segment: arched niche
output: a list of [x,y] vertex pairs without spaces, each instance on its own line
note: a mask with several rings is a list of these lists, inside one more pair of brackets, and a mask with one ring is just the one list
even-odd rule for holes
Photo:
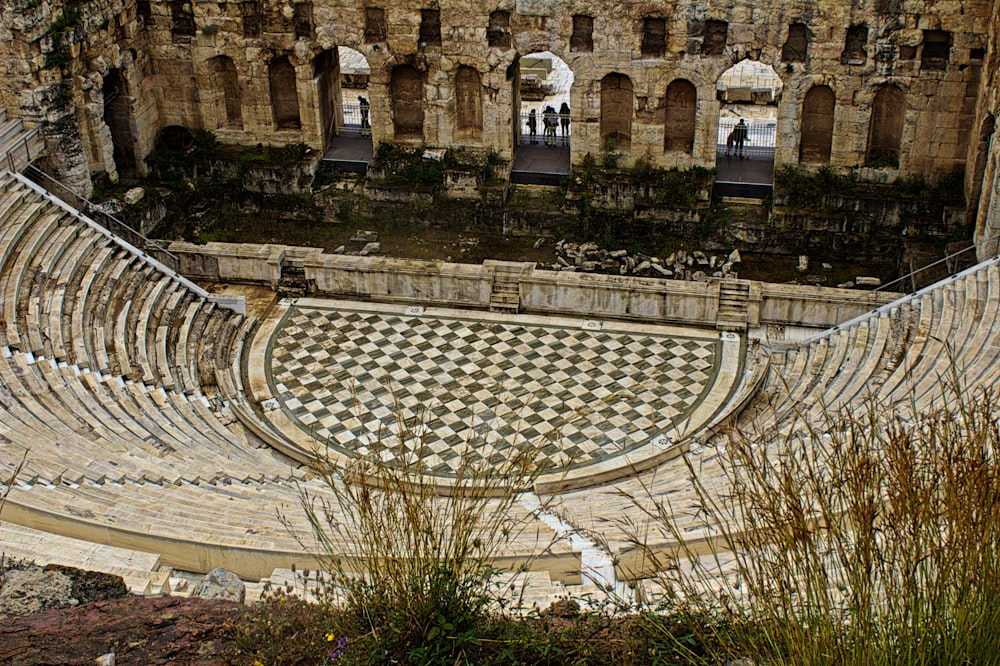
[[223,55],[214,57],[210,61],[210,68],[213,75],[213,85],[215,90],[221,93],[221,106],[223,107],[217,117],[224,120],[226,126],[242,129],[242,118],[241,93],[238,74],[235,64],[232,59]]
[[877,92],[873,101],[866,157],[866,164],[872,166],[889,167],[898,168],[905,111],[905,94],[895,85],[887,85]]
[[269,65],[269,78],[272,110],[275,124],[278,129],[300,129],[301,123],[296,83],[296,76],[294,68],[286,55],[275,59]]
[[478,139],[482,136],[483,124],[483,93],[480,74],[475,68],[467,66],[460,66],[455,75],[455,106],[456,134],[459,138]]
[[397,139],[423,139],[423,124],[424,120],[423,97],[423,79],[420,73],[410,65],[399,65],[392,70],[390,85],[391,104],[393,113],[394,134]]
[[137,161],[135,153],[131,99],[127,82],[119,69],[111,69],[103,80],[104,120],[109,129],[112,141],[115,166],[120,175],[134,174],[137,168]]
[[801,127],[799,159],[801,163],[825,164],[830,162],[833,134],[835,103],[835,95],[831,88],[825,85],[816,85],[809,89],[803,101]]
[[697,103],[697,89],[689,80],[677,79],[668,86],[665,97],[664,122],[664,150],[691,153],[693,149],[696,123]]
[[616,150],[629,150],[631,141],[631,133],[634,104],[633,88],[631,80],[628,76],[617,73],[607,74],[601,81],[600,94],[600,132],[602,147],[609,147],[613,144]]

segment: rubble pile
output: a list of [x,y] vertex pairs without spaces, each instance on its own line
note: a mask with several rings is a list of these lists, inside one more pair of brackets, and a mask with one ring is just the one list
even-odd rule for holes
[[561,240],[555,244],[556,262],[545,267],[553,270],[666,278],[681,280],[702,281],[710,277],[721,278],[737,278],[741,258],[738,249],[726,255],[707,254],[701,251],[678,250],[663,258],[637,253],[631,254],[625,250],[601,250],[596,243],[589,242],[580,244]]

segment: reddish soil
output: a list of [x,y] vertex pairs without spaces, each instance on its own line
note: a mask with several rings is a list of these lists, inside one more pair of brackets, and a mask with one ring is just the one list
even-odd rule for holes
[[109,601],[100,601],[72,608],[53,610],[27,616],[0,620],[0,666],[94,666],[96,658],[114,652],[116,665],[149,666],[163,664],[203,666],[232,664],[235,653],[224,638],[226,625],[241,615],[241,607],[233,602],[172,597],[154,598],[131,597]]

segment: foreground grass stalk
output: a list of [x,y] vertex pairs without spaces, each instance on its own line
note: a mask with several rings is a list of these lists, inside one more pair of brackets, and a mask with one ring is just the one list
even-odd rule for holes
[[653,500],[651,484],[645,497],[630,498],[660,530],[660,540],[676,543],[676,557],[664,562],[663,551],[648,547],[648,535],[626,530],[650,560],[660,559],[666,607],[698,619],[707,644],[719,645],[726,657],[749,657],[756,663],[838,664],[941,664],[1000,663],[1000,460],[1000,404],[992,389],[970,394],[957,384],[944,382],[934,399],[917,404],[885,405],[872,397],[859,408],[826,413],[820,422],[802,417],[774,428],[774,421],[761,417],[755,426],[731,433],[725,453],[728,493],[707,490],[689,462],[689,471],[704,511],[700,524],[712,547],[707,555],[685,535],[685,520],[667,500]]

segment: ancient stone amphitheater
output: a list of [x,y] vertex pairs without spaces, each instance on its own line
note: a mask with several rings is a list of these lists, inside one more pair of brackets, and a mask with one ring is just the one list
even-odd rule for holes
[[[641,530],[648,518],[624,496],[669,497],[695,537],[700,529],[690,469],[706,487],[723,493],[725,450],[720,432],[743,413],[778,425],[795,413],[815,414],[877,394],[883,400],[927,403],[941,377],[957,367],[968,388],[993,384],[1000,372],[997,338],[1000,270],[992,259],[913,295],[893,299],[827,290],[791,293],[785,313],[767,285],[736,280],[669,287],[686,291],[667,298],[661,282],[636,278],[603,287],[659,294],[668,302],[710,295],[715,308],[706,314],[617,317],[613,298],[583,318],[531,308],[531,281],[521,274],[515,308],[488,308],[512,283],[498,266],[490,273],[482,308],[443,308],[451,298],[407,296],[334,301],[264,297],[246,315],[126,242],[16,172],[0,175],[0,478],[7,479],[22,458],[26,461],[7,495],[0,540],[6,553],[122,573],[134,591],[184,591],[184,573],[224,566],[253,581],[313,562],[295,539],[310,534],[299,504],[300,490],[330,500],[330,492],[303,463],[318,445],[327,446],[336,460],[365,454],[371,433],[427,406],[428,482],[446,487],[454,474],[454,452],[478,435],[472,453],[487,461],[501,460],[512,436],[536,442],[551,471],[516,506],[530,527],[505,547],[504,563],[534,557],[530,577],[536,598],[563,593],[566,585],[592,585],[651,576],[617,525],[625,519]],[[859,315],[831,329],[794,327],[821,306]],[[557,292],[602,288],[599,276],[560,277]],[[484,269],[435,266],[439,274]],[[652,529],[649,537],[665,549],[671,546]]]

